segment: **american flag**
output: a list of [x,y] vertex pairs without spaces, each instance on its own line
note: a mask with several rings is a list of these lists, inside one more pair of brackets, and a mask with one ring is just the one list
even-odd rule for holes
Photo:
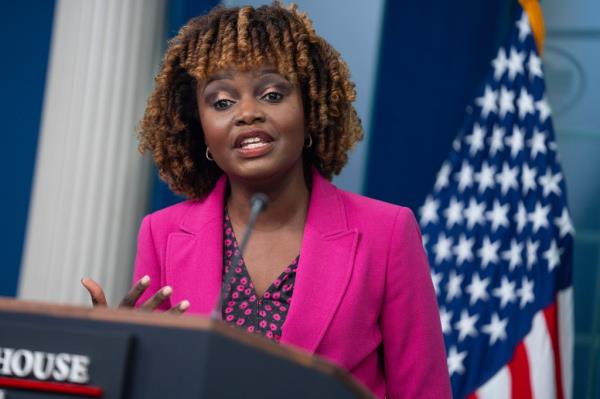
[[430,260],[432,278],[436,290],[447,353],[447,362],[455,398],[570,398],[572,382],[572,251],[574,231],[566,202],[565,183],[559,162],[541,64],[527,14],[518,8],[506,43],[499,49],[475,98],[467,108],[465,123],[438,175],[433,190],[419,211],[425,249]]

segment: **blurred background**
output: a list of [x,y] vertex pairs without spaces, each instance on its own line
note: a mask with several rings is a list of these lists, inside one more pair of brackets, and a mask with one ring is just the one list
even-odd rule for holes
[[[135,131],[167,41],[189,18],[206,12],[219,2],[206,0],[26,0],[0,3],[2,48],[0,108],[4,141],[0,163],[2,175],[1,207],[4,211],[0,242],[3,257],[0,261],[0,296],[79,304],[88,303],[78,279],[87,275],[102,282],[112,303],[124,294],[130,283],[137,231],[142,215],[178,201],[157,178],[150,160],[138,155]],[[452,2],[436,0],[426,2],[319,0],[298,0],[298,7],[309,14],[318,32],[340,52],[350,67],[358,92],[356,107],[366,130],[365,140],[354,150],[348,167],[333,181],[341,188],[410,207],[416,212],[431,189],[462,123],[466,105],[473,97],[508,30],[515,1],[497,0]],[[574,274],[575,318],[575,398],[600,398],[600,177],[600,3],[596,0],[542,1],[546,30],[546,44],[543,59],[546,82],[575,230]],[[263,4],[268,2],[227,0],[224,5]]]

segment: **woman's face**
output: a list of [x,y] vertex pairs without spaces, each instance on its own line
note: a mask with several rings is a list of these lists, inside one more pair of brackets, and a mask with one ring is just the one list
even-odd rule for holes
[[302,173],[302,153],[305,137],[304,113],[301,93],[298,87],[293,85],[273,68],[266,67],[243,72],[233,69],[220,72],[198,85],[197,94],[200,119],[205,137],[205,141],[214,160],[230,179],[265,181],[291,173]]

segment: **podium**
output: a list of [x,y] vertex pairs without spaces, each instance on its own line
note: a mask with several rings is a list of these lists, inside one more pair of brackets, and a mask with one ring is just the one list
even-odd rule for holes
[[100,308],[89,308],[21,301],[0,298],[0,399],[83,398],[131,399],[174,398],[373,398],[372,394],[352,378],[348,372],[317,356],[312,356],[291,347],[274,343],[263,338],[246,333],[222,322],[194,316],[178,316],[162,313]]

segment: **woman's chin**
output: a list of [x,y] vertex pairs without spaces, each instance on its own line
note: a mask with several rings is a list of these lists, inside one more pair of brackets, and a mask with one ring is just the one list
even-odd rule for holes
[[275,183],[275,180],[287,179],[295,173],[299,173],[299,177],[303,176],[302,159],[300,159],[296,162],[291,164],[288,162],[282,162],[274,157],[264,156],[260,157],[248,158],[241,162],[229,173],[226,172],[230,179],[234,179],[244,181],[251,183]]

